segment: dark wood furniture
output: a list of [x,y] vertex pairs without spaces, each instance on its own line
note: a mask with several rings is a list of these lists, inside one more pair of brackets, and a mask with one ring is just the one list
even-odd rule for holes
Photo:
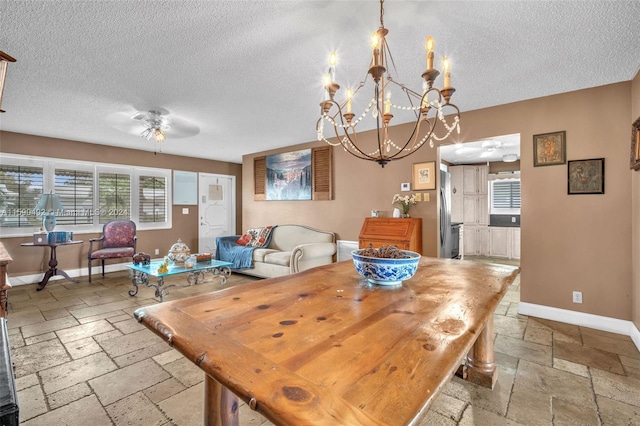
[[319,267],[288,276],[263,280],[202,295],[141,308],[135,311],[134,316],[205,372],[205,424],[238,424],[236,396],[276,424],[307,425],[392,425],[417,424],[465,358],[464,376],[474,382],[491,388],[497,379],[493,348],[493,311],[519,272],[518,267],[422,257],[415,277],[394,288],[372,286],[356,273],[352,262],[346,261]]
[[3,244],[0,241],[0,317],[6,317],[8,310],[8,291],[11,287],[8,280],[7,265],[13,261],[13,260],[9,254],[6,250]]
[[359,235],[359,248],[368,248],[370,245],[375,248],[385,245],[389,245],[396,246],[400,249],[413,251],[422,254],[422,218],[385,218],[367,217],[364,222]]
[[72,240],[74,241],[51,243],[43,245],[37,245],[33,243],[22,243],[21,246],[32,247],[50,247],[50,254],[49,269],[46,271],[44,276],[36,290],[40,291],[45,288],[50,278],[56,275],[61,275],[71,282],[78,283],[79,281],[72,278],[63,270],[57,268],[58,263],[57,258],[56,250],[58,246],[63,246],[80,244],[84,241],[81,240]]

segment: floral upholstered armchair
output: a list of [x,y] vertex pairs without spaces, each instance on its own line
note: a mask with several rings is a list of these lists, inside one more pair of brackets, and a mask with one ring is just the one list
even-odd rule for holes
[[102,275],[104,278],[104,271],[105,259],[133,257],[136,252],[136,244],[137,240],[136,233],[136,225],[132,220],[117,219],[106,222],[103,227],[103,235],[99,238],[89,240],[88,264],[89,282],[91,282],[91,277],[92,261],[97,260],[101,260],[102,268]]

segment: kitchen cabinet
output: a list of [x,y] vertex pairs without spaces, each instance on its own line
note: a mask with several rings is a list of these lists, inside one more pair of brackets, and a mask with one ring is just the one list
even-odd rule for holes
[[510,228],[512,237],[511,238],[511,258],[518,259],[520,259],[520,234],[521,236],[520,228]]
[[520,228],[516,227],[489,227],[489,256],[494,257],[499,257],[513,259],[520,259]]
[[465,224],[488,225],[489,220],[488,207],[488,199],[486,195],[464,195],[463,200],[463,221]]
[[463,251],[464,255],[477,256],[485,256],[489,254],[488,243],[488,226],[484,225],[468,225],[464,224],[463,243]]
[[465,195],[487,195],[488,179],[488,166],[483,165],[481,166],[463,166],[463,191]]
[[451,223],[463,222],[463,210],[464,212],[463,203],[463,166],[450,166],[448,170],[451,176]]
[[509,245],[510,241],[509,234],[509,228],[501,227],[489,227],[489,256],[496,257],[509,258],[510,253],[510,249]]

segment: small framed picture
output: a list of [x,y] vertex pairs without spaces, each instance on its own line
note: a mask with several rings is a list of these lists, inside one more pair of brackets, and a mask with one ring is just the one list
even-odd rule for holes
[[568,195],[583,194],[604,194],[605,189],[604,185],[605,179],[604,158],[597,159],[575,160],[568,162]]
[[425,190],[429,190],[436,189],[436,175],[435,162],[413,163],[413,191]]
[[640,170],[640,117],[633,123],[632,128],[631,150],[630,153],[630,168],[634,170]]
[[401,183],[401,191],[406,192],[406,191],[410,191],[410,183]]
[[556,132],[534,135],[533,140],[534,167],[552,165],[566,164],[566,131],[559,131]]

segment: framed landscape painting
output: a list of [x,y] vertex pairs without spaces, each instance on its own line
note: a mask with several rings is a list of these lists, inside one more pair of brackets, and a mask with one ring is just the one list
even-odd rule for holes
[[266,200],[312,200],[312,180],[311,149],[301,150],[266,156]]
[[572,195],[577,194],[604,194],[605,187],[604,186],[605,179],[604,168],[604,158],[597,158],[599,159],[577,160],[568,162],[568,194]]

